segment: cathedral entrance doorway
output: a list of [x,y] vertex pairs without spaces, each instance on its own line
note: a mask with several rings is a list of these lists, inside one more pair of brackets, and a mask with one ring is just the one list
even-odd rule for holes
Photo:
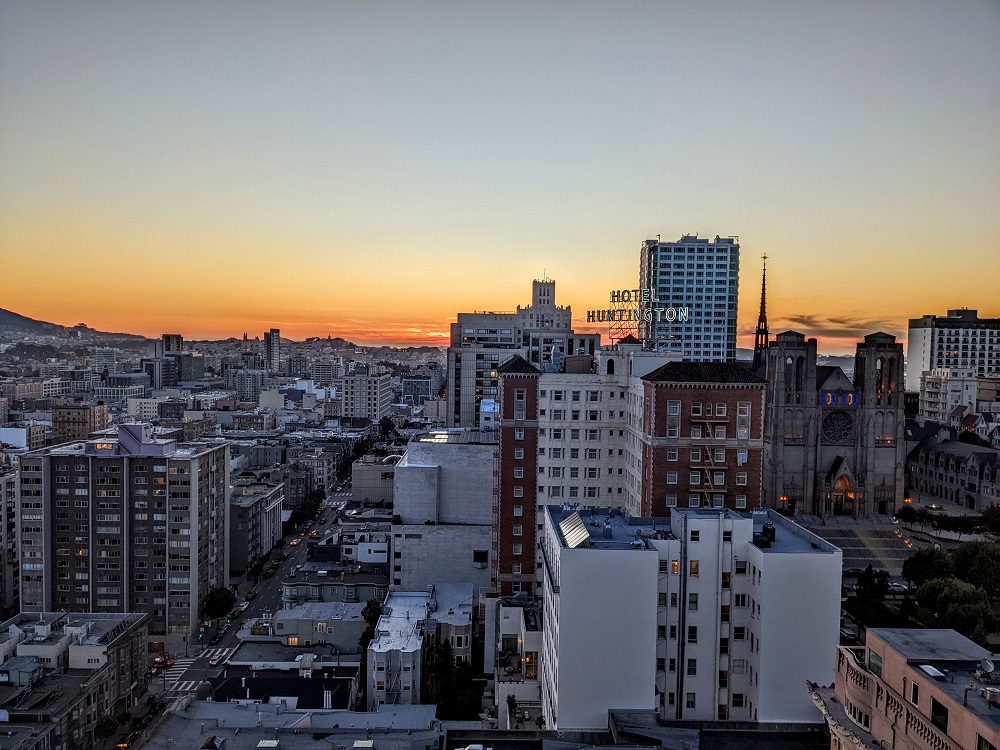
[[853,481],[848,476],[841,476],[837,480],[834,486],[833,497],[833,514],[853,516],[855,513],[855,490]]

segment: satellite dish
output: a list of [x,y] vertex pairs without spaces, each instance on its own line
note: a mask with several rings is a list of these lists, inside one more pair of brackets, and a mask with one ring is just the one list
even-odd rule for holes
[[980,667],[983,672],[987,673],[991,673],[994,671],[995,667],[994,663],[988,659],[983,659],[980,663]]

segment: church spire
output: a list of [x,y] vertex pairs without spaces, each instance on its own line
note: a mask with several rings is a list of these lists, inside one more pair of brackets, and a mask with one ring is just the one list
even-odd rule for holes
[[760,310],[755,335],[753,362],[752,366],[755,371],[766,363],[766,354],[768,347],[768,338],[769,334],[768,330],[766,314],[766,261],[768,256],[766,254],[762,257],[764,262],[762,279]]

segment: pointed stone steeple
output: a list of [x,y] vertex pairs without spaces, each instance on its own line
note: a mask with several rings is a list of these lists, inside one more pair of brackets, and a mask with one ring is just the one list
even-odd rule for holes
[[768,256],[763,256],[764,264],[762,278],[761,298],[759,315],[755,334],[754,353],[752,367],[755,371],[762,366],[766,364],[766,355],[769,343],[768,338],[769,336],[766,313],[766,261]]

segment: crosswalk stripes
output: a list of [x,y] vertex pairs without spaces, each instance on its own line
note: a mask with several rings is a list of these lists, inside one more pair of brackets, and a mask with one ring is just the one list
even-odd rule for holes
[[160,675],[163,678],[168,682],[175,681],[179,679],[195,660],[195,658],[176,659],[173,666]]
[[179,681],[170,686],[168,692],[178,693],[193,692],[200,683],[198,680],[190,680],[186,681]]
[[210,648],[202,652],[201,657],[207,658],[211,660],[217,658],[222,659],[226,659],[237,650],[234,646],[230,648]]

